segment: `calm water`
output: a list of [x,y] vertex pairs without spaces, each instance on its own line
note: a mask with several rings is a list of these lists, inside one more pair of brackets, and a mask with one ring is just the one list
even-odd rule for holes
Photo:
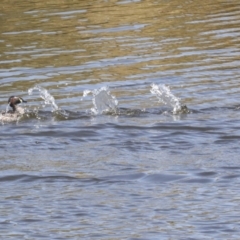
[[[240,5],[237,0],[223,1],[158,0],[68,1],[2,1],[0,9],[0,110],[6,110],[8,97],[12,95],[23,97],[29,103],[22,105],[27,113],[16,122],[1,122],[0,146],[1,150],[0,179],[0,239],[139,239],[240,239],[240,165],[239,160],[240,120]],[[191,113],[172,113],[176,104],[187,105]],[[164,94],[150,92],[154,86],[158,89],[166,87]],[[170,86],[170,95],[165,96],[167,90]]]

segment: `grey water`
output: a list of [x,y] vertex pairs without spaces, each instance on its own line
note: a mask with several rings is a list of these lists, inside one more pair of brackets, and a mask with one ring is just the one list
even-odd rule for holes
[[[20,105],[26,112],[16,121],[5,121],[0,117],[0,239],[129,239],[133,240],[158,239],[239,239],[240,233],[240,152],[239,148],[240,134],[240,81],[240,6],[238,1],[200,1],[140,1],[123,0],[105,1],[35,1],[1,2],[0,23],[0,113],[10,108],[6,100],[13,95],[21,97],[28,102]],[[184,104],[188,107],[188,113],[179,111]]]

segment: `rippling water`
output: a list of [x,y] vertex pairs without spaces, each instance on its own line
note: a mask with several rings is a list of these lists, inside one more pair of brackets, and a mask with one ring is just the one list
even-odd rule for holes
[[[236,1],[188,1],[184,0],[134,1],[42,1],[22,2],[2,1],[0,16],[0,103],[1,111],[6,111],[8,96],[17,95],[29,101],[21,106],[27,111],[17,122],[1,122],[0,146],[1,150],[0,201],[0,235],[2,239],[199,239],[239,239],[240,167],[239,161],[240,119],[239,86],[240,72],[240,4]],[[173,111],[182,105],[187,105],[189,112]],[[165,89],[162,96],[159,89]]]

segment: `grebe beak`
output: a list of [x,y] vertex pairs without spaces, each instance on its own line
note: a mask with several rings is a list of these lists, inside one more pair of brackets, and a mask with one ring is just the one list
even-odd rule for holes
[[27,101],[21,98],[19,98],[21,102],[27,103]]

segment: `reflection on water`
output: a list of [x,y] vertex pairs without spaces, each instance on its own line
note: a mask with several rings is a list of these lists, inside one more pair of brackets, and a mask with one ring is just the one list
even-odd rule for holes
[[[22,97],[28,101],[24,106],[26,113],[16,122],[2,124],[0,143],[1,152],[0,201],[0,236],[6,239],[61,239],[239,239],[238,219],[239,213],[239,121],[240,63],[239,58],[240,6],[235,0],[193,1],[179,0],[167,1],[135,0],[93,1],[52,1],[42,2],[37,0],[33,2],[16,2],[4,1],[1,5],[0,22],[0,89],[1,93],[0,106],[1,112],[6,109],[8,98],[13,95]],[[184,103],[190,110],[182,108]]]

